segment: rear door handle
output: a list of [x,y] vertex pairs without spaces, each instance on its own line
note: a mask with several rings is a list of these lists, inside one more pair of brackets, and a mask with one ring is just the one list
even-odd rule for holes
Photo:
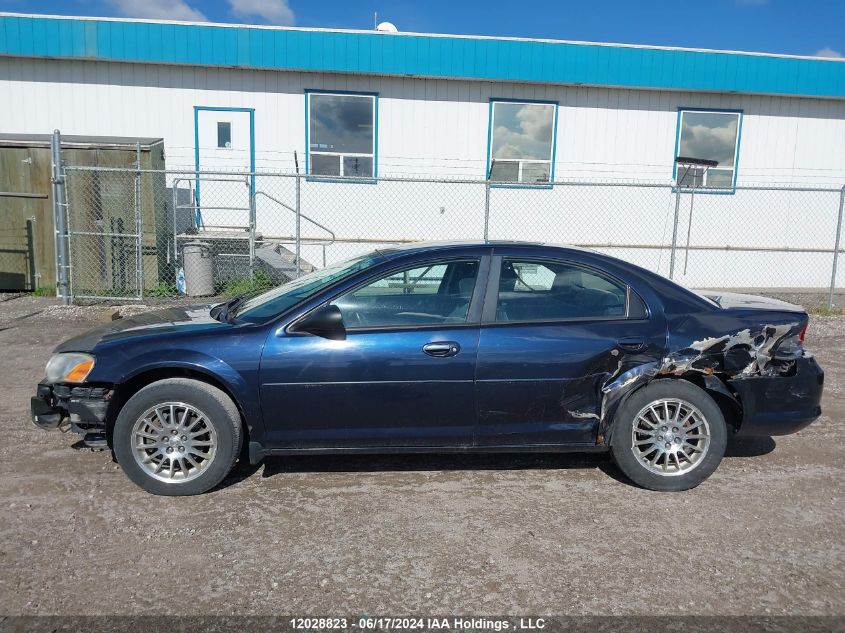
[[455,356],[460,350],[460,346],[457,342],[449,341],[442,342],[434,342],[424,345],[422,349],[428,355],[436,357],[448,357]]
[[620,348],[627,351],[631,351],[635,352],[640,350],[645,347],[645,343],[643,339],[634,337],[626,337],[618,339],[617,343]]

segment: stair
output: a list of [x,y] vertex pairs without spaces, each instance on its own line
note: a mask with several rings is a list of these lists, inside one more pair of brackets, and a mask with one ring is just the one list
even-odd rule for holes
[[[256,263],[276,284],[285,283],[297,277],[295,253],[280,243],[267,242],[255,249]],[[316,268],[304,259],[300,259],[300,274],[312,273]]]

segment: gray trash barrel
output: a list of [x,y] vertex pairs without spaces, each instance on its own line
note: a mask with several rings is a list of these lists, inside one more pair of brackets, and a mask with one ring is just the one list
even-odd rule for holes
[[210,245],[204,242],[195,241],[186,243],[183,248],[183,253],[185,284],[185,295],[194,297],[214,295],[212,256]]

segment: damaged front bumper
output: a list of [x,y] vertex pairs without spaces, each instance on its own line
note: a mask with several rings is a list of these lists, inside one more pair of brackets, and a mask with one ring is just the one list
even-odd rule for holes
[[776,436],[794,433],[806,427],[821,415],[821,403],[824,379],[824,372],[813,357],[804,357],[795,360],[795,371],[788,375],[759,375],[728,380],[728,384],[738,395],[743,408],[742,420],[737,434],[751,436]]
[[107,447],[106,426],[106,415],[112,391],[109,387],[95,386],[50,385],[42,383],[38,385],[36,395],[31,398],[31,416],[34,424],[44,430],[52,430],[66,427],[82,436],[82,440],[86,446],[93,448],[103,448]]

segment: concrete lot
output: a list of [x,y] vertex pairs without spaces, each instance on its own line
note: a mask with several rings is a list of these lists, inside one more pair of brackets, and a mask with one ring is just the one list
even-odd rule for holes
[[240,467],[220,490],[194,498],[165,498],[146,495],[125,478],[108,453],[71,450],[77,436],[41,432],[28,421],[29,400],[54,344],[95,324],[97,308],[54,308],[54,300],[23,297],[0,303],[0,335],[5,383],[0,419],[5,438],[0,451],[0,614],[137,614],[146,613],[382,615],[448,613],[845,615],[845,317],[813,317],[807,343],[827,372],[823,419],[795,436],[735,441],[718,472],[700,487],[687,493],[660,494],[631,487],[605,455],[326,457],[272,459],[258,468]]

